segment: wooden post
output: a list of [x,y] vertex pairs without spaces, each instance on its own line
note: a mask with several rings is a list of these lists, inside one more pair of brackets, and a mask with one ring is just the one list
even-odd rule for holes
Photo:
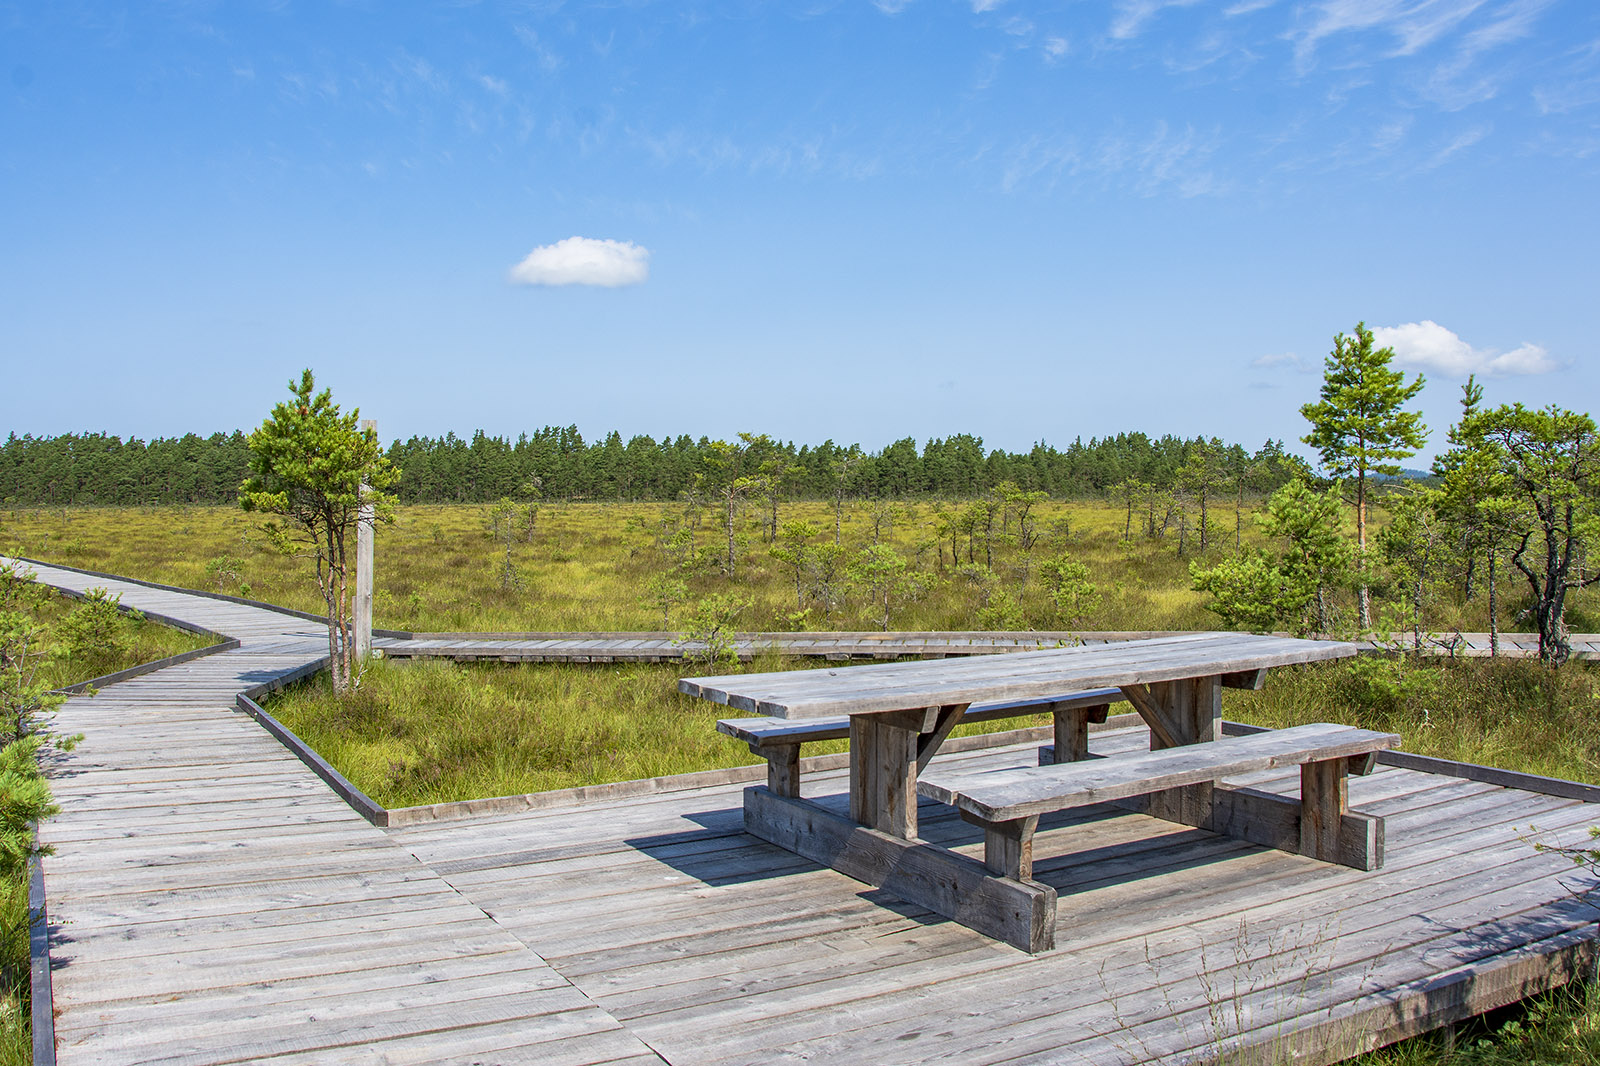
[[[356,662],[365,661],[371,654],[372,629],[375,513],[372,504],[364,503],[361,507],[357,525],[354,637]],[[362,431],[376,430],[376,420],[364,419],[361,423]],[[363,498],[368,491],[368,487],[364,482],[360,487]]]

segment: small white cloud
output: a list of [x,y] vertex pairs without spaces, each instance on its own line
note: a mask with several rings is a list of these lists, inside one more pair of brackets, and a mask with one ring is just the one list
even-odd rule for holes
[[983,13],[998,7],[1002,0],[972,0],[971,6],[974,13]]
[[911,0],[872,0],[873,4],[881,13],[889,15],[896,15],[909,6]]
[[1046,39],[1043,46],[1043,50],[1047,60],[1054,62],[1067,55],[1070,49],[1070,43],[1067,38],[1059,36],[1051,36]]
[[515,283],[530,285],[581,285],[617,287],[642,283],[648,278],[649,251],[635,243],[573,236],[550,245],[536,247],[519,263],[510,269],[510,280]]
[[482,75],[477,79],[483,88],[489,92],[502,97],[508,95],[509,89],[508,83],[503,79],[487,75]]
[[1433,371],[1451,377],[1464,378],[1470,374],[1486,376],[1530,375],[1547,373],[1557,369],[1558,364],[1543,347],[1528,342],[1508,352],[1475,348],[1448,329],[1430,320],[1373,329],[1374,342],[1380,347],[1393,348],[1397,364],[1408,368]]
[[1305,373],[1309,372],[1312,368],[1311,364],[1297,354],[1292,352],[1265,354],[1252,361],[1250,365],[1256,368],[1269,368],[1282,367]]

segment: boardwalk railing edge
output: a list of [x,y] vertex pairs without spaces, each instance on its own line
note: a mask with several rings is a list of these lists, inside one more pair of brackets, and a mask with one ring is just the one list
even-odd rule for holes
[[56,1066],[52,972],[47,907],[42,867],[37,855],[29,859],[30,1004],[33,1066]]
[[[257,608],[325,625],[327,617],[262,601],[199,589],[194,589],[77,567],[66,564],[15,556],[18,562],[70,571],[84,575],[135,584],[154,589],[191,595]],[[413,635],[407,631],[374,629],[372,635],[389,638],[408,639]],[[187,624],[180,627],[207,634],[211,631]],[[143,612],[149,617],[156,617],[168,622],[165,617]],[[180,624],[174,620],[169,624]]]
[[329,786],[348,806],[372,825],[382,828],[389,824],[389,812],[370,798],[289,729],[259,705],[251,696],[241,692],[235,697],[238,708],[250,716]]
[[68,695],[77,695],[146,674],[218,653],[237,649],[243,645],[237,638],[223,637],[219,634],[210,634],[219,637],[218,643],[155,660],[53,690],[53,694]]

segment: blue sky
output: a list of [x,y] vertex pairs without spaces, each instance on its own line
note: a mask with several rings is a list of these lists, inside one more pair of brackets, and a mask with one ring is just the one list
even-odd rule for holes
[[255,426],[303,365],[392,436],[577,424],[582,431],[729,436],[741,430],[866,444],[969,432],[1011,449],[1129,430],[1295,440],[1334,334],[1364,320],[1429,380],[1422,404],[1440,442],[1468,370],[1479,370],[1491,400],[1596,407],[1596,248],[1600,246],[1600,5],[1589,0],[888,0],[829,3],[168,3],[0,4],[0,351],[5,352],[0,430],[40,433],[93,429],[146,436]]

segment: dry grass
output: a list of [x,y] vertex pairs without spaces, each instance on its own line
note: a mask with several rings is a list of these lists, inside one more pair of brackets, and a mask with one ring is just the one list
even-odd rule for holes
[[[659,534],[688,520],[679,504],[580,503],[543,505],[529,539],[523,512],[511,556],[519,583],[503,586],[504,547],[490,532],[490,506],[406,506],[378,532],[377,626],[424,631],[653,630],[662,628],[661,612],[645,602],[645,584],[673,564]],[[1028,554],[1003,537],[995,539],[991,582],[975,581],[960,569],[968,560],[964,537],[953,561],[948,537],[938,537],[939,514],[959,505],[922,501],[901,504],[888,539],[907,561],[922,588],[895,608],[890,624],[897,629],[975,629],[988,598],[1000,589],[1017,603],[1017,628],[1122,630],[1214,628],[1216,621],[1190,586],[1188,563],[1213,561],[1232,550],[1232,510],[1220,513],[1227,530],[1209,555],[1177,555],[1176,539],[1123,541],[1124,512],[1096,502],[1047,502],[1037,510],[1041,542]],[[321,607],[307,561],[278,555],[260,531],[258,519],[234,508],[15,509],[0,516],[0,549],[47,561],[258,598],[312,612]],[[772,555],[753,511],[739,520],[740,560],[731,578],[716,563],[725,543],[714,511],[702,512],[693,540],[698,559],[686,574],[690,602],[730,591],[753,601],[738,625],[754,630],[877,628],[878,621],[863,593],[850,594],[832,619],[813,603],[800,617],[791,578]],[[1062,619],[1038,581],[1039,563],[1059,553],[1087,565],[1101,596],[1100,606],[1079,620]],[[1436,597],[1429,625],[1435,630],[1488,628],[1481,589],[1469,604],[1452,588]],[[872,506],[859,502],[846,513],[842,542],[853,556],[873,538]],[[786,504],[781,520],[804,519],[820,529],[817,542],[832,541],[833,511],[823,503]],[[1569,621],[1575,632],[1595,628],[1592,590],[1571,599]],[[1523,589],[1507,578],[1502,626],[1513,627]],[[1350,596],[1337,603],[1344,624],[1354,619]],[[682,606],[669,618],[674,629],[681,623]],[[972,559],[984,562],[983,544],[977,544]]]

